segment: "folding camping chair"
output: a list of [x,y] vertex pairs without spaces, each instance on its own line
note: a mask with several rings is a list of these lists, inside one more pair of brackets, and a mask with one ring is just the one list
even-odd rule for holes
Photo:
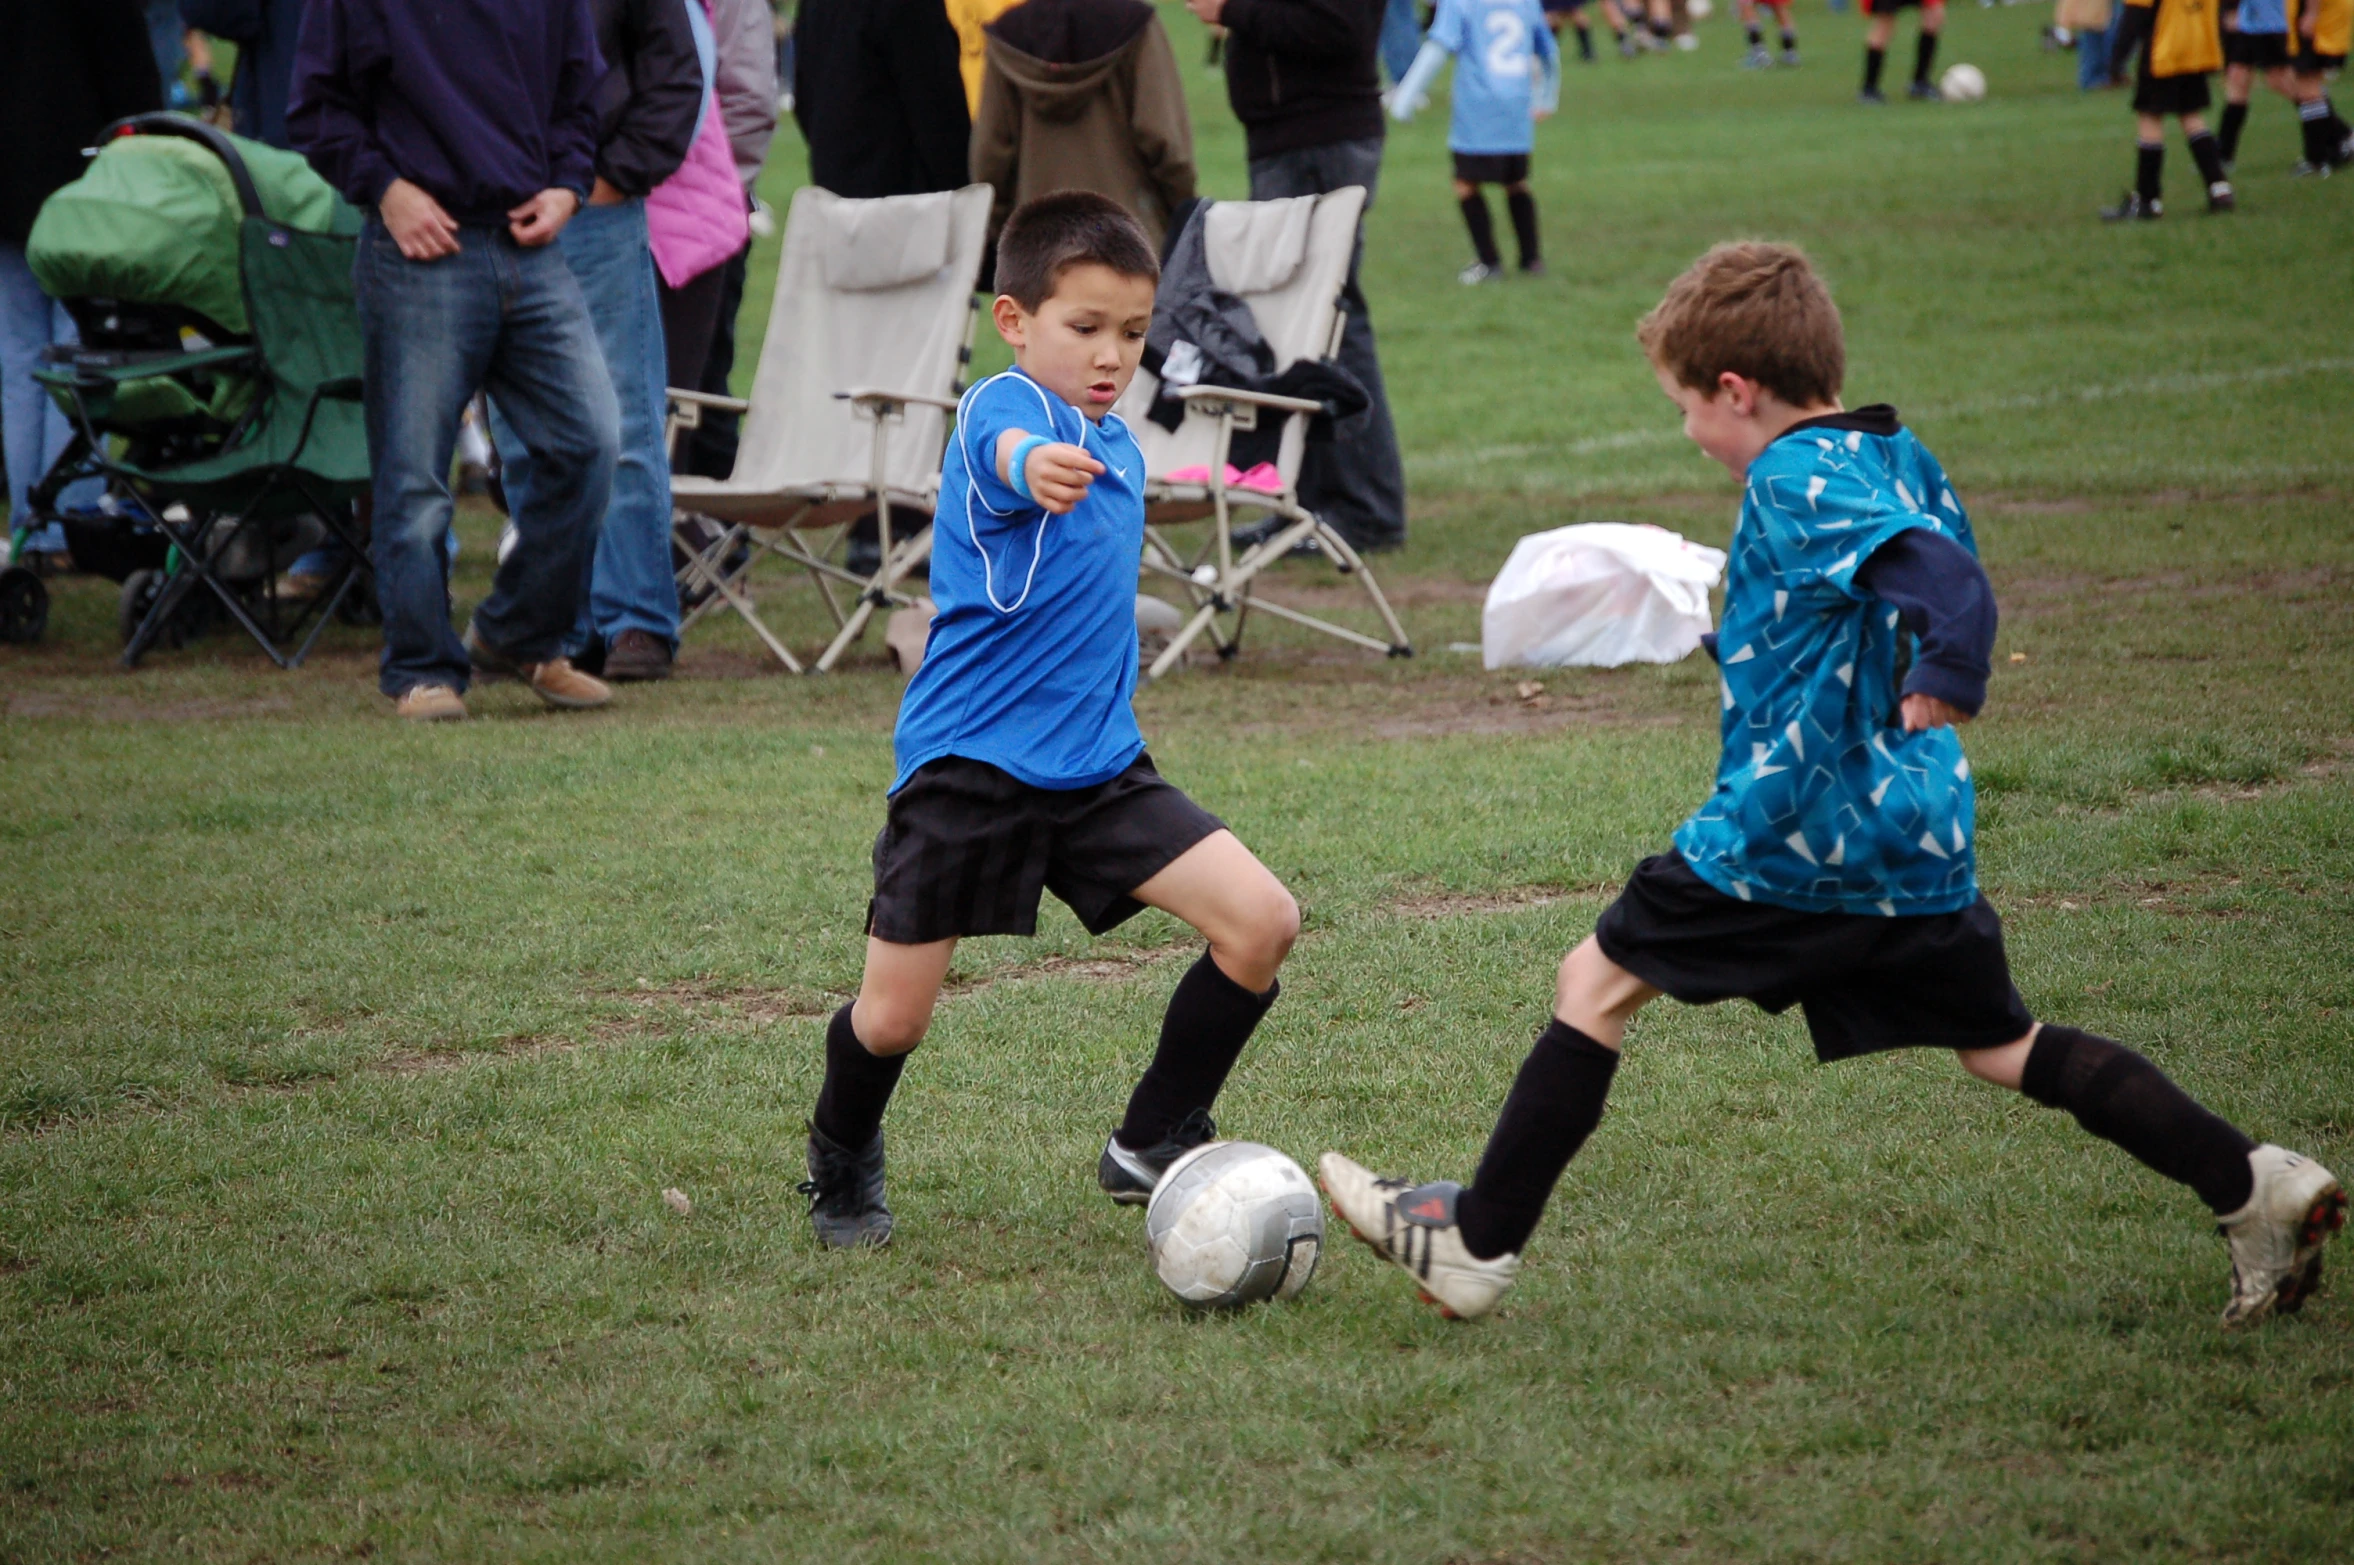
[[[159,534],[164,563],[126,580],[124,665],[129,666],[203,604],[205,588],[282,669],[299,665],[326,624],[367,582],[367,547],[357,509],[371,478],[362,399],[363,352],[351,278],[358,218],[296,161],[276,163],[276,200],[318,227],[272,218],[240,143],[206,125],[174,115],[149,113],[110,127],[101,155],[149,159],[172,150],[148,145],[114,153],[115,137],[172,138],[199,144],[218,160],[236,204],[221,220],[235,254],[217,256],[216,311],[243,315],[229,326],[171,303],[68,293],[64,299],[82,327],[83,343],[50,348],[34,375],[66,410],[74,437],[34,491],[44,509],[72,481],[99,476],[147,527]],[[327,591],[298,606],[277,598],[274,559],[327,535],[340,540],[346,555]],[[167,259],[166,274],[204,279],[204,271],[184,255]],[[51,259],[61,246],[37,223],[32,249]],[[207,340],[243,336],[243,342],[204,346],[190,337],[199,324]],[[289,168],[316,189],[288,194]],[[184,197],[217,176],[196,183],[156,187]],[[150,172],[187,171],[167,158]],[[90,246],[103,253],[108,230],[99,229]],[[182,251],[202,249],[195,237],[180,238]]]
[[[737,461],[724,481],[681,475],[672,480],[676,508],[727,524],[706,542],[678,528],[681,594],[707,594],[684,618],[682,630],[722,603],[740,616],[790,671],[804,668],[757,611],[746,580],[765,557],[810,575],[838,629],[814,669],[830,671],[879,608],[913,603],[897,585],[928,556],[941,456],[970,346],[978,276],[992,195],[986,184],[957,191],[869,200],[845,199],[813,186],[796,192],[788,216],[769,325],[749,401],[671,389],[672,431],[696,426],[705,407],[731,408],[743,414]],[[880,526],[881,566],[869,576],[854,572],[833,558],[856,517],[871,510]],[[846,609],[835,584],[857,590]],[[927,519],[910,527],[908,512]]]
[[[1140,370],[1116,408],[1139,440],[1147,467],[1145,573],[1180,583],[1195,610],[1148,669],[1150,679],[1164,674],[1206,633],[1223,659],[1236,655],[1246,616],[1255,610],[1394,658],[1413,654],[1407,635],[1363,560],[1335,529],[1302,506],[1295,489],[1310,416],[1322,410],[1315,401],[1201,383],[1179,390],[1187,415],[1174,433],[1147,417],[1161,387],[1151,372]],[[1328,359],[1337,351],[1344,323],[1340,300],[1366,195],[1354,186],[1319,195],[1264,202],[1216,202],[1201,215],[1213,282],[1246,301],[1281,371],[1302,358]],[[1257,593],[1260,575],[1300,544],[1311,541],[1345,575],[1360,582],[1388,637],[1386,641],[1268,600]],[[1226,476],[1234,436],[1269,416],[1285,421],[1275,466],[1281,486],[1273,491],[1239,487]],[[1232,521],[1237,512],[1267,514],[1279,523],[1272,534],[1237,556]],[[1166,528],[1204,518],[1214,523],[1209,537],[1188,555],[1170,541]],[[1169,475],[1204,468],[1201,479],[1179,482]]]

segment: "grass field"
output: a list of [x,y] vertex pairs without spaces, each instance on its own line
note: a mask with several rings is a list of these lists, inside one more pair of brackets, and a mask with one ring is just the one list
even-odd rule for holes
[[[676,680],[589,717],[547,716],[511,685],[478,691],[470,724],[418,732],[387,717],[364,633],[340,630],[291,677],[224,636],[117,672],[109,584],[64,577],[50,641],[0,658],[0,1557],[173,1559],[1723,1561],[2336,1560],[2354,1550],[2354,1301],[2342,1289],[2261,1332],[2220,1335],[2226,1261],[2195,1200],[2074,1127],[1924,1055],[1816,1069],[1796,1017],[1660,1007],[1638,1021],[1612,1103],[1496,1320],[1451,1327],[1352,1246],[1289,1308],[1190,1318],[1152,1280],[1137,1218],[1094,1192],[1091,1167],[1191,947],[1157,914],[1093,941],[1056,908],[1037,942],[974,941],[891,1118],[899,1240],[884,1254],[818,1254],[793,1189],[824,1014],[851,987],[898,684],[872,644],[832,679],[789,680],[724,626],[696,632]],[[2036,1011],[2131,1041],[2256,1135],[2353,1165],[2354,545],[2344,280],[2354,186],[2291,182],[2288,113],[2261,102],[2241,161],[2243,212],[2109,231],[2090,217],[2130,164],[2124,104],[2074,94],[2070,58],[2036,52],[2040,8],[1954,10],[1946,57],[1982,64],[1995,96],[1975,108],[1853,106],[1857,20],[1803,10],[1804,69],[1744,76],[1722,15],[1697,55],[1571,67],[1536,161],[1554,277],[1474,292],[1452,283],[1466,246],[1445,187],[1443,106],[1393,140],[1366,269],[1414,487],[1413,544],[1378,565],[1425,655],[1391,664],[1265,632],[1232,668],[1186,672],[1139,699],[1160,766],[1229,820],[1301,895],[1307,930],[1276,1008],[1220,1106],[1229,1133],[1428,1175],[1465,1175],[1549,995],[1551,966],[1704,788],[1715,743],[1713,681],[1703,666],[1548,674],[1533,697],[1447,646],[1476,638],[1480,588],[1518,534],[1584,519],[1652,519],[1722,544],[1731,491],[1680,439],[1629,338],[1634,317],[1707,242],[1744,233],[1801,239],[1830,272],[1850,323],[1850,401],[1894,400],[1956,476],[2005,607],[1991,708],[1973,731],[1985,877]],[[1243,195],[1240,138],[1207,75],[1193,99],[1208,192]],[[459,598],[483,591],[493,519],[467,512]],[[788,132],[767,185],[779,208],[801,169]],[[1200,59],[1196,24],[1169,12],[1181,58]],[[1347,604],[1305,567],[1284,588]]]

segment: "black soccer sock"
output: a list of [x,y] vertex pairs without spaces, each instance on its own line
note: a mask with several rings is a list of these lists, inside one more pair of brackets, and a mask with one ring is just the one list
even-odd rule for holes
[[1500,267],[1501,258],[1496,246],[1491,214],[1481,191],[1475,188],[1470,195],[1461,198],[1460,205],[1463,217],[1472,239],[1477,260],[1490,267]]
[[1521,269],[1526,270],[1536,265],[1541,258],[1537,211],[1532,191],[1508,191],[1506,196],[1509,215],[1515,233]]
[[1784,27],[1779,34],[1781,46],[1785,53],[1790,53],[1796,51],[1797,39],[1794,29]]
[[1257,995],[1227,976],[1207,950],[1179,981],[1166,1010],[1154,1058],[1137,1083],[1116,1136],[1125,1147],[1142,1150],[1162,1142],[1194,1108],[1208,1111],[1254,1030],[1280,993],[1280,983]]
[[853,1006],[847,1003],[834,1014],[826,1031],[826,1073],[812,1117],[812,1127],[843,1148],[856,1152],[870,1145],[880,1127],[885,1109],[904,1068],[906,1054],[879,1056],[868,1051],[858,1039],[852,1025]]
[[2218,137],[2220,155],[2227,164],[2236,162],[2240,141],[2249,112],[2249,105],[2242,103],[2227,103],[2222,112]]
[[1747,42],[1752,50],[1762,47],[1763,34],[1761,27],[1756,24],[1752,23],[1746,25]]
[[2162,143],[2137,143],[2136,191],[2146,203],[2160,200],[2164,147]]
[[1574,25],[1578,43],[1580,61],[1591,61],[1594,57],[1594,50],[1590,25],[1581,22]]
[[2223,168],[2222,154],[2215,135],[2211,132],[2203,132],[2188,138],[2188,147],[2204,181],[2211,193],[2216,185],[2229,183]]
[[1939,34],[1923,31],[1917,39],[1916,62],[1913,80],[1916,85],[1924,85],[1928,83],[1939,43]]
[[1867,47],[1865,54],[1865,67],[1863,87],[1865,92],[1878,92],[1884,68],[1886,50]]
[[1527,1243],[1560,1176],[1599,1121],[1620,1054],[1555,1018],[1538,1038],[1518,1074],[1489,1139],[1472,1185],[1461,1192],[1456,1209],[1464,1244],[1476,1258],[1485,1259],[1519,1251]]
[[2043,1025],[2024,1065],[2021,1091],[2039,1104],[2068,1110],[2086,1131],[2115,1143],[2161,1175],[2190,1186],[2218,1215],[2236,1211],[2248,1201],[2254,1180],[2248,1158],[2256,1143],[2192,1099],[2143,1056],[2109,1039],[2068,1027]]
[[2322,167],[2332,160],[2337,140],[2331,133],[2329,106],[2325,100],[2315,99],[2298,106],[2304,158],[2309,163]]

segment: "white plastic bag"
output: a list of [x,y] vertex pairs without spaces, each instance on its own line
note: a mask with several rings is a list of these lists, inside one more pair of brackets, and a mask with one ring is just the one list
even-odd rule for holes
[[1632,662],[1673,663],[1690,654],[1711,626],[1708,592],[1722,578],[1724,552],[1693,543],[1666,529],[1643,524],[1589,523],[1522,537],[1489,589],[1483,612],[1482,646],[1484,666],[1617,666]]

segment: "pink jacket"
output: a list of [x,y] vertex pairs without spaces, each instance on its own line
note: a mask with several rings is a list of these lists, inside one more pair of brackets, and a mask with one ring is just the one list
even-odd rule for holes
[[[679,170],[646,197],[646,213],[652,250],[660,276],[674,290],[729,259],[748,242],[748,210],[717,100],[708,82],[700,131]],[[710,10],[709,0],[700,0],[707,16]]]

